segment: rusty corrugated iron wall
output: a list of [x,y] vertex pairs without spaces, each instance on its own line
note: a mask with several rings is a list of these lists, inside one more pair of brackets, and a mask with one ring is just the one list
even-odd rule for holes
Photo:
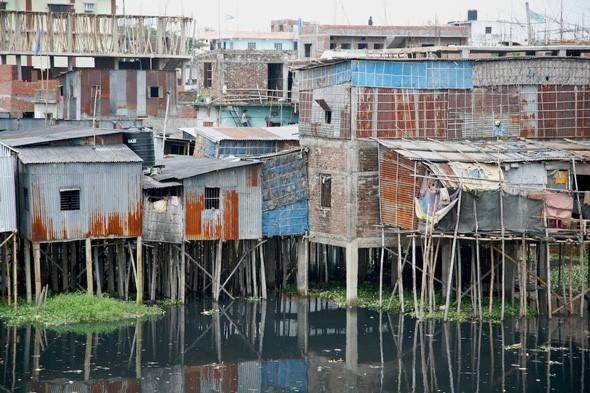
[[414,210],[414,197],[418,196],[420,188],[420,183],[415,176],[425,171],[415,163],[409,160],[392,151],[380,148],[380,168],[381,190],[380,189],[382,223],[403,229],[416,229],[418,222]]
[[[94,103],[96,99],[96,119],[119,117],[132,118],[148,116],[163,117],[166,109],[166,92],[170,91],[170,112],[174,113],[176,105],[176,77],[174,72],[159,70],[126,70],[88,69],[68,73],[58,81],[63,87],[63,95],[60,99],[59,106],[63,119],[70,120],[88,119],[93,117]],[[99,95],[95,96],[98,89]]]
[[[23,233],[32,241],[57,241],[78,240],[86,238],[125,237],[134,237],[142,235],[141,163],[64,163],[62,164],[20,164],[20,175],[21,221]],[[60,189],[80,188],[80,210],[60,211]]]
[[[184,180],[185,230],[185,240],[227,240],[256,239],[262,236],[262,201],[260,179],[260,165],[252,165],[217,172],[213,172],[190,178]],[[205,198],[205,187],[219,187],[219,209],[206,209]]]

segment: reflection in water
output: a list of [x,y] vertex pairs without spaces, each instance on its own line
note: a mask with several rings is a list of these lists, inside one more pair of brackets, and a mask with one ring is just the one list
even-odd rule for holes
[[590,362],[588,322],[581,319],[508,321],[502,324],[419,321],[398,314],[378,313],[362,309],[340,309],[325,300],[280,296],[272,300],[258,303],[238,301],[219,305],[219,312],[201,313],[214,307],[210,302],[204,301],[170,309],[164,318],[134,323],[109,334],[88,332],[84,334],[63,333],[35,328],[0,328],[1,352],[0,390],[14,392],[186,392],[256,392],[295,391],[306,392],[350,391],[367,392],[526,392],[530,391],[585,392],[590,382]]

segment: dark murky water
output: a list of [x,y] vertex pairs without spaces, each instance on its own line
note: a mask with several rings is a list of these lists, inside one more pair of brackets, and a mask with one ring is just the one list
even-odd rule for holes
[[62,333],[49,330],[0,328],[0,391],[29,392],[143,392],[280,392],[284,391],[317,392],[583,392],[590,391],[590,361],[588,319],[510,321],[503,324],[426,322],[418,323],[411,318],[359,309],[339,309],[322,300],[282,297],[259,303],[239,301],[223,304],[221,312],[210,315],[200,313],[211,308],[211,303],[195,302],[185,307],[174,307],[161,319],[136,323],[119,329],[113,333]]

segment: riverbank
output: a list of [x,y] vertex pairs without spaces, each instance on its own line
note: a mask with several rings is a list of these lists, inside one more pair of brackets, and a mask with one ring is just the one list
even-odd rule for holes
[[0,304],[0,317],[8,326],[19,326],[27,324],[35,324],[45,327],[53,327],[77,324],[107,323],[135,319],[150,316],[161,315],[165,312],[159,307],[140,305],[122,300],[106,297],[89,296],[85,293],[70,293],[49,297],[44,304],[38,307],[33,304],[21,304],[17,307]]

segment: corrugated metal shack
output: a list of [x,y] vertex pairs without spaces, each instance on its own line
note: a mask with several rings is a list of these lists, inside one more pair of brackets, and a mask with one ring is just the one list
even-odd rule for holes
[[[358,280],[362,281],[368,266],[378,263],[381,248],[396,246],[396,236],[382,236],[379,191],[379,167],[377,139],[414,138],[419,139],[510,138],[577,138],[590,137],[590,59],[586,57],[587,51],[569,52],[565,48],[557,52],[538,56],[502,57],[475,59],[461,58],[461,49],[455,49],[457,59],[437,59],[439,53],[422,48],[424,58],[411,58],[412,53],[388,51],[382,55],[389,58],[368,58],[326,59],[304,65],[297,72],[300,112],[300,144],[309,150],[309,184],[310,190],[309,217],[312,266],[317,265],[330,274],[343,270],[330,268],[344,261],[346,265],[348,302],[355,303]],[[407,220],[404,225],[413,226],[412,210],[400,210],[393,213]],[[578,56],[555,56],[559,53],[585,53]],[[402,201],[410,194],[398,196]],[[398,273],[392,268],[392,278]]]
[[[144,203],[146,215],[144,230],[147,240],[160,243],[168,243],[163,252],[158,245],[154,250],[154,263],[160,263],[159,254],[164,253],[180,259],[181,272],[184,270],[184,258],[187,257],[213,281],[213,294],[218,298],[220,292],[222,242],[235,241],[236,248],[226,246],[226,265],[233,264],[236,253],[241,254],[243,246],[262,237],[261,162],[252,160],[224,160],[183,156],[170,156],[156,163],[160,170],[153,173],[144,180]],[[170,273],[166,285],[158,286],[155,282],[151,293],[154,297],[158,287],[172,298],[179,297],[184,300],[184,279],[189,275],[192,290],[202,286],[195,279],[197,268],[187,273],[174,271]],[[208,255],[216,255],[214,266],[211,259]],[[194,242],[188,244],[188,250],[185,249],[185,242]],[[171,288],[169,284],[170,278],[174,283]],[[182,244],[180,248],[172,244]],[[215,276],[215,270],[220,274]]]
[[17,287],[17,237],[16,194],[16,156],[15,151],[0,142],[0,263],[7,268],[2,269],[1,283],[2,297],[6,296],[7,304],[12,304],[12,301],[17,302],[18,298]]
[[[422,237],[422,270],[434,272],[437,263],[435,249],[441,248],[442,260],[442,285],[447,294],[446,309],[449,307],[451,282],[461,286],[460,270],[453,272],[453,264],[471,270],[470,278],[462,277],[478,291],[471,294],[474,300],[478,300],[481,313],[482,282],[491,287],[495,284],[481,279],[481,274],[494,276],[495,264],[501,267],[501,281],[502,303],[506,295],[513,302],[518,288],[522,316],[526,314],[529,298],[534,295],[536,311],[552,313],[552,307],[574,313],[574,302],[585,294],[583,283],[581,293],[569,291],[558,294],[551,292],[550,244],[556,244],[559,250],[561,268],[564,244],[577,245],[580,269],[584,270],[586,245],[590,241],[587,230],[587,222],[590,217],[590,151],[588,142],[571,140],[465,141],[403,140],[379,140],[381,217],[384,225]],[[577,310],[583,315],[585,305],[580,300]],[[533,295],[521,289],[535,287]],[[462,293],[456,293],[458,303]],[[533,256],[531,248],[538,254]]]
[[181,128],[186,139],[195,139],[195,148],[194,155],[200,157],[221,158],[230,156],[243,157],[250,157],[279,152],[279,151],[286,150],[299,146],[298,126],[284,126],[282,127],[250,127],[228,128],[203,127],[187,128]]
[[[309,192],[307,178],[307,153],[305,149],[299,148],[257,157],[262,163],[262,235],[269,240],[265,246],[266,255],[274,255],[276,260],[281,262],[278,268],[282,271],[283,287],[287,284],[285,281],[293,255],[291,251],[293,245],[298,247],[296,256],[298,261],[297,280],[299,289],[302,293],[306,293],[307,281],[307,268],[308,260],[307,256],[308,240],[306,236],[309,230],[308,217],[308,208]],[[274,268],[267,276],[269,286],[274,287],[276,272]]]
[[84,69],[66,73],[58,79],[58,119],[71,120],[112,118],[133,119],[143,117],[164,117],[166,108],[167,92],[170,92],[170,112],[174,113],[176,106],[176,75],[174,71],[156,70],[124,70],[102,69]]
[[[116,239],[137,238],[135,272],[138,302],[142,302],[142,203],[141,190],[142,160],[125,145],[107,145],[103,146],[68,146],[18,147],[19,203],[19,228],[24,237],[32,242],[35,268],[35,292],[37,297],[42,296],[42,283],[49,280],[54,291],[61,287],[64,291],[77,286],[77,273],[80,269],[78,256],[86,253],[86,283],[89,293],[102,293],[103,279],[108,278],[108,292],[114,292],[117,281],[119,296],[128,296],[126,285],[128,268],[124,246],[125,242]],[[25,241],[25,265],[29,264],[30,253],[29,242]],[[30,299],[30,270],[26,269],[27,295]],[[133,259],[132,244],[127,242],[131,259]],[[115,268],[115,249],[108,246],[116,246],[117,264]],[[42,272],[41,255],[45,266]],[[92,264],[94,258],[94,270]]]

